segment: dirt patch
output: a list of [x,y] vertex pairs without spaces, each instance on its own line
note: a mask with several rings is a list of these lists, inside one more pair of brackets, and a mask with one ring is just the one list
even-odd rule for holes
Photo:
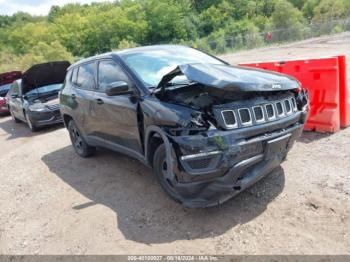
[[[0,207],[0,254],[197,254],[350,254],[350,128],[333,135],[306,133],[299,139],[281,168],[235,198],[218,207],[201,210],[186,209],[169,199],[154,180],[151,171],[135,160],[106,150],[99,150],[93,158],[81,159],[73,152],[66,130],[60,126],[43,130],[37,133],[31,133],[24,123],[16,124],[8,117],[1,117],[0,122]],[[323,54],[350,49],[350,33],[319,41],[303,42],[283,47],[274,47],[224,56],[231,62],[293,57],[297,54],[316,57]]]

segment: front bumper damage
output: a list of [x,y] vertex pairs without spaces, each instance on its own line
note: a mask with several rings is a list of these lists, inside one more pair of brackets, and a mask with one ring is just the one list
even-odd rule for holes
[[[285,158],[297,138],[301,135],[307,115],[307,111],[299,111],[298,113],[288,118],[258,126],[253,126],[249,128],[225,131],[215,130],[209,130],[204,134],[185,136],[168,136],[172,149],[171,165],[172,172],[177,178],[171,181],[173,193],[180,202],[185,206],[193,208],[208,207],[214,206],[222,203],[238,194],[255,183],[278,167]],[[189,162],[194,160],[199,161],[194,165]]]

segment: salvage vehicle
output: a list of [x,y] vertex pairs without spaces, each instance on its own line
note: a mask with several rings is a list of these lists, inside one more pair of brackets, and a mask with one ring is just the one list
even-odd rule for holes
[[9,113],[6,96],[10,88],[11,84],[14,80],[20,79],[22,74],[20,71],[10,71],[12,72],[8,72],[0,74],[0,114],[7,114]]
[[82,60],[69,67],[64,85],[60,93],[61,113],[75,151],[82,157],[89,157],[97,147],[104,147],[133,157],[153,168],[155,176],[166,193],[186,207],[208,207],[217,205],[236,195],[279,167],[296,139],[300,136],[308,113],[308,96],[298,81],[289,76],[261,70],[231,66],[218,58],[189,47],[173,45],[157,45],[123,50],[100,55]]
[[62,86],[67,70],[70,65],[70,63],[66,61],[57,61],[48,63],[38,64],[33,66],[23,73],[22,78],[13,82],[7,95],[8,105],[10,113],[14,121],[18,122],[22,121],[27,123],[32,132],[36,131],[41,127],[62,122],[59,105],[58,97],[58,93]]

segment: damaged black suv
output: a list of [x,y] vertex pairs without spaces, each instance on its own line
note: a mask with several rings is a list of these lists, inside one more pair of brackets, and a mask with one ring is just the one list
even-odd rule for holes
[[69,67],[64,86],[60,93],[61,114],[68,129],[73,146],[78,155],[86,157],[92,154],[98,145],[129,155],[152,167],[156,177],[162,187],[172,198],[188,207],[207,207],[219,204],[232,197],[253,184],[279,166],[297,138],[301,134],[308,110],[308,97],[298,81],[289,76],[260,70],[231,66],[219,59],[189,47],[170,45],[162,45],[129,49],[100,55],[82,60]]

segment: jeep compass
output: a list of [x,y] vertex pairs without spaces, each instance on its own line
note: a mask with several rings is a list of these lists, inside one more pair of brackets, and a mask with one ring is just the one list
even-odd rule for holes
[[97,147],[103,147],[126,154],[139,160],[153,168],[155,176],[166,193],[175,200],[188,207],[208,207],[220,204],[252,185],[279,166],[302,131],[308,112],[308,96],[297,80],[289,76],[262,70],[232,66],[217,58],[192,48],[174,45],[157,45],[123,50],[104,54],[82,60],[68,67],[65,83],[60,93],[61,114],[69,133],[72,144],[77,154],[83,157],[89,157]]

